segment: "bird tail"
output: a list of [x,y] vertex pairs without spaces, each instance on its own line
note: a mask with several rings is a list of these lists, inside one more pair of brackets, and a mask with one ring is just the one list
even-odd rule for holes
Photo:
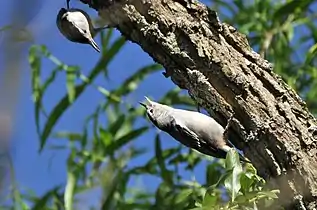
[[[240,160],[240,161],[248,163],[251,163],[251,161],[250,161],[243,156],[243,155],[239,153],[240,152],[236,150],[239,156]],[[229,152],[230,149],[234,149],[234,147],[230,147],[227,145],[226,144],[223,148],[223,149],[226,153]]]
[[93,38],[91,38],[90,40],[89,38],[89,43],[96,51],[100,53],[100,49],[96,42],[95,42]]

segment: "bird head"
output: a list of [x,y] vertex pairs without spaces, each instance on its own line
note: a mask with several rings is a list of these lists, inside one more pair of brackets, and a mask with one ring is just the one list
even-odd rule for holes
[[152,122],[156,125],[160,124],[158,122],[158,121],[160,117],[165,112],[164,105],[162,105],[156,102],[152,101],[147,97],[145,96],[146,101],[144,103],[142,102],[138,102],[144,107],[145,107],[147,114],[147,115]]
[[57,15],[56,22],[58,27],[60,28],[61,24],[62,18],[64,18],[64,15],[69,11],[67,9],[63,8],[61,8],[58,13]]

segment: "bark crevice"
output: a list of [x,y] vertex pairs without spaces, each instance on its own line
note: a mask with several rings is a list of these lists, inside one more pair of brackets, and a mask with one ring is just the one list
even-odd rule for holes
[[219,123],[225,126],[228,119],[233,115],[232,125],[229,131],[229,138],[238,148],[243,150],[245,154],[252,162],[257,169],[260,175],[267,179],[270,185],[281,190],[280,202],[290,209],[316,209],[317,189],[317,139],[312,135],[315,131],[311,127],[317,125],[316,119],[309,112],[305,104],[296,93],[283,82],[281,78],[272,71],[273,67],[269,62],[263,59],[251,49],[245,36],[232,26],[220,22],[216,13],[195,0],[146,0],[142,1],[138,0],[95,0],[93,6],[106,23],[117,28],[127,39],[137,44],[157,62],[163,65],[165,69],[164,77],[170,77],[173,82],[181,88],[186,89],[190,95],[200,106],[205,108]]

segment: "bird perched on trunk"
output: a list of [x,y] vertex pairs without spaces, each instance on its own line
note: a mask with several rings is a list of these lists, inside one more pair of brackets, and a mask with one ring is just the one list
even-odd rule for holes
[[69,9],[61,8],[57,16],[56,23],[59,30],[67,39],[73,42],[85,44],[90,44],[96,51],[100,52],[100,49],[96,42],[94,41],[93,37],[99,32],[104,29],[108,28],[107,26],[105,27],[94,28],[91,19],[88,14],[84,11],[80,9],[77,9],[73,8]]
[[[173,108],[153,101],[145,97],[147,103],[139,103],[146,108],[147,115],[153,124],[161,130],[169,134],[175,139],[184,145],[188,147],[196,150],[206,155],[212,156],[218,158],[225,158],[228,151],[232,148],[227,143],[224,138],[224,133],[225,129],[218,123],[212,118],[206,115],[197,112]],[[246,162],[250,162],[246,158],[239,154],[241,161]]]

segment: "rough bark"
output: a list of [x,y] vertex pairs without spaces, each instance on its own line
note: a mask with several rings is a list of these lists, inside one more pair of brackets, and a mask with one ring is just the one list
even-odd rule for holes
[[235,146],[243,150],[245,154],[252,162],[261,176],[268,180],[272,187],[280,189],[280,202],[289,209],[314,209],[317,205],[317,143],[314,131],[311,127],[317,125],[316,120],[307,109],[305,104],[295,92],[283,82],[281,78],[273,72],[273,66],[267,61],[263,59],[251,49],[245,36],[241,34],[233,27],[219,21],[216,13],[197,1],[185,0],[117,0],[109,1],[95,0],[92,7],[99,11],[99,15],[110,25],[114,26],[129,40],[136,43],[157,62],[163,65],[166,71],[164,75],[171,78],[173,82],[181,88],[187,89],[191,97],[203,107],[225,127],[228,118],[233,115],[232,125],[229,131],[229,135]]

